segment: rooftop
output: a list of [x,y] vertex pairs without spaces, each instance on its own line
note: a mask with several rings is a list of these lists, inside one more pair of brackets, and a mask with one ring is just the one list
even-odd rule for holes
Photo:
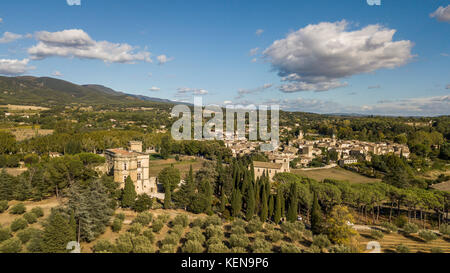
[[276,169],[280,169],[282,168],[282,164],[278,163],[262,162],[258,161],[254,161],[253,163],[254,167],[259,168]]

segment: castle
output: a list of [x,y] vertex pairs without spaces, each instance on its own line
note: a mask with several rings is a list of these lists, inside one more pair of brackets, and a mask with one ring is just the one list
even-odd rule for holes
[[105,156],[107,164],[107,171],[109,174],[114,176],[114,181],[119,183],[121,188],[123,188],[127,178],[129,175],[135,186],[136,194],[146,194],[155,198],[158,194],[157,181],[156,177],[150,177],[149,173],[150,155],[142,152],[142,142],[138,141],[130,141],[128,150],[119,148],[117,149],[109,149],[105,151]]

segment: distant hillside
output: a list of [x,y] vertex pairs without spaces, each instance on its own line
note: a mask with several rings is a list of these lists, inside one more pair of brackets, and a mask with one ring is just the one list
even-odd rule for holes
[[46,77],[39,77],[23,76],[21,77],[0,77],[0,104],[21,104],[47,106],[76,104],[89,105],[151,105],[163,103],[171,103],[171,101],[123,93],[101,85],[78,85],[62,80]]

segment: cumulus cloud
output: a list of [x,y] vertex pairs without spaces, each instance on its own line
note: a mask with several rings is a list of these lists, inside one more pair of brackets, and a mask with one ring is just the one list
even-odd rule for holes
[[29,59],[18,60],[16,59],[0,59],[0,74],[13,76],[18,75],[19,75],[26,73],[29,70],[34,68],[29,66],[28,67]]
[[80,6],[81,4],[81,0],[66,0],[68,5],[73,6],[75,5]]
[[396,30],[385,28],[379,25],[370,25],[358,30],[349,30],[349,24],[343,20],[335,23],[325,22],[314,25],[309,25],[289,34],[283,39],[275,41],[270,47],[264,50],[263,54],[278,74],[286,84],[279,87],[282,92],[317,91],[325,91],[349,85],[341,79],[357,74],[372,72],[384,68],[393,68],[404,65],[414,56],[411,55],[412,41],[392,41]]
[[19,39],[23,38],[23,35],[13,33],[9,32],[5,32],[0,38],[0,44],[8,43],[13,42]]
[[97,59],[105,62],[124,63],[133,63],[137,61],[151,62],[150,52],[144,51],[135,52],[136,47],[126,44],[113,43],[106,41],[95,41],[84,31],[80,29],[70,29],[57,32],[49,32],[45,31],[37,32],[35,36],[39,43],[27,50],[32,59],[39,60],[54,56],[85,59]]
[[256,63],[257,62],[257,58],[253,58],[251,61],[252,63]]
[[267,84],[263,84],[265,85],[256,88],[250,89],[239,89],[238,92],[238,97],[237,95],[236,99],[239,99],[245,96],[245,95],[257,93],[261,92],[270,88],[274,85],[269,83]]
[[210,92],[204,89],[197,89],[182,87],[177,89],[177,95],[184,95],[188,94],[199,95],[206,95]]
[[159,88],[155,86],[154,86],[150,88],[149,91],[156,92],[156,91],[160,91],[160,88]]
[[57,77],[61,77],[64,75],[59,71],[55,71],[51,74],[54,76]]
[[444,22],[450,22],[450,5],[446,6],[448,7],[443,7],[441,6],[434,12],[430,14],[430,16],[431,18],[435,18],[439,21]]
[[264,30],[262,29],[257,29],[255,33],[258,37],[259,36],[263,34]]
[[173,58],[169,58],[165,55],[164,54],[162,55],[157,56],[158,64],[161,65],[162,65],[168,62],[173,60]]

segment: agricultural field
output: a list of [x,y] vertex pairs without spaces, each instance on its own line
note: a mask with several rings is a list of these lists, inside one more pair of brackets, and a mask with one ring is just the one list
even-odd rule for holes
[[162,160],[151,160],[150,162],[149,173],[150,177],[157,177],[160,172],[165,168],[169,167],[172,165],[177,169],[179,170],[182,178],[188,173],[191,165],[192,165],[193,169],[194,172],[199,170],[202,166],[202,165],[205,160],[198,158],[192,159],[188,159],[184,160],[182,157],[182,161],[176,161],[175,159],[171,158],[170,159]]
[[372,183],[381,181],[380,179],[376,179],[363,176],[353,172],[338,167],[334,168],[308,171],[302,170],[298,170],[292,169],[291,172],[300,176],[310,178],[318,181],[322,181],[325,179],[334,179],[342,181],[347,181],[353,184]]

